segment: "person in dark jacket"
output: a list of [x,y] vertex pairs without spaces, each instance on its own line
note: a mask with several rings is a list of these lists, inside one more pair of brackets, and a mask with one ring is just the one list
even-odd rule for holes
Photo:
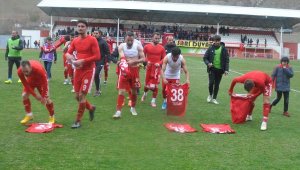
[[101,95],[100,86],[101,71],[104,66],[105,62],[107,59],[110,53],[109,48],[107,42],[103,39],[102,38],[102,32],[99,30],[95,30],[93,33],[96,38],[98,42],[99,48],[100,48],[101,58],[100,60],[96,61],[96,69],[94,78],[95,82],[96,90],[94,96],[94,97],[99,96]]
[[[23,43],[19,36],[17,31],[12,31],[11,38],[8,39],[5,56],[5,57],[6,62],[8,59],[8,80],[7,80],[3,83],[10,84],[12,83],[12,73],[13,65],[15,64],[18,70],[19,66],[20,68],[20,64],[22,53],[21,55],[21,50],[23,50]],[[22,81],[18,80],[19,83]]]
[[223,74],[227,75],[229,70],[229,55],[226,48],[225,49],[225,44],[221,42],[221,38],[219,35],[215,35],[214,38],[214,42],[207,50],[205,54],[203,59],[205,64],[207,65],[207,69],[209,80],[209,95],[207,98],[207,102],[211,102],[215,104],[219,104],[217,100],[216,99],[218,94],[219,88],[219,87]]
[[282,57],[281,61],[280,59],[280,64],[274,69],[271,77],[272,77],[273,82],[275,82],[275,89],[277,93],[277,97],[275,98],[271,104],[271,107],[276,105],[281,99],[283,93],[284,99],[284,108],[283,115],[289,117],[290,117],[290,114],[288,112],[289,100],[290,82],[290,78],[292,78],[294,74],[293,71],[292,67],[289,64],[289,58],[287,57]]
[[116,47],[110,55],[108,59],[108,61],[111,61],[115,64],[118,62],[119,56],[118,48]]
[[165,48],[166,52],[166,54],[171,53],[172,50],[175,46],[176,48],[176,45],[174,41],[174,37],[172,36],[168,36],[167,39],[167,43],[164,48]]

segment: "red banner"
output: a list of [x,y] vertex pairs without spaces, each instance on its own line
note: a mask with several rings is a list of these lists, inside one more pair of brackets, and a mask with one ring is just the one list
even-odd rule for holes
[[188,133],[197,132],[197,130],[192,127],[188,124],[184,124],[172,123],[166,123],[164,126],[169,130],[174,132],[183,133]]

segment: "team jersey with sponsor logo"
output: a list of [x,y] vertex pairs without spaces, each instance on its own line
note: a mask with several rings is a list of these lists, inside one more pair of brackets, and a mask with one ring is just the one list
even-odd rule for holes
[[166,56],[165,50],[163,46],[159,44],[155,45],[151,44],[147,44],[144,48],[144,52],[146,56],[146,61],[149,61],[147,62],[152,64],[159,63],[161,64],[162,63],[162,59]]
[[79,37],[75,38],[71,43],[69,50],[68,48],[68,53],[74,55],[73,51],[74,52],[76,49],[76,59],[83,59],[84,61],[83,67],[79,69],[86,70],[90,70],[94,68],[95,66],[95,61],[97,61],[101,59],[100,49],[99,48],[97,40],[93,37],[89,35],[87,35],[87,36],[83,38]]
[[253,89],[252,89],[250,93],[256,96],[261,95],[259,94],[264,93],[264,96],[271,96],[272,88],[272,78],[268,75],[265,73],[261,71],[251,71],[241,76],[234,78],[231,84],[229,91],[231,94],[233,91],[233,89],[236,83],[243,83],[248,79],[253,81],[255,85]]
[[36,97],[36,93],[33,91],[35,90],[30,87],[33,86],[40,86],[45,88],[48,86],[47,79],[47,75],[45,70],[39,61],[31,60],[29,60],[32,70],[30,75],[29,76],[25,76],[22,71],[21,66],[18,70],[17,73],[24,87],[24,89],[35,97]]

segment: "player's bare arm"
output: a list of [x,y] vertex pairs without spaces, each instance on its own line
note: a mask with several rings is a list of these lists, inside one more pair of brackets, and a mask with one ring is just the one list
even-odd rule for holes
[[187,68],[185,59],[183,57],[182,64],[182,68],[186,76],[186,83],[190,84],[190,78],[189,73]]
[[164,74],[164,73],[166,69],[167,62],[168,60],[166,56],[163,60],[161,72],[161,76],[162,80],[166,85],[168,82],[165,77]]
[[143,47],[139,46],[138,47],[138,51],[139,59],[137,60],[137,64],[142,63],[145,61],[145,53],[144,55]]

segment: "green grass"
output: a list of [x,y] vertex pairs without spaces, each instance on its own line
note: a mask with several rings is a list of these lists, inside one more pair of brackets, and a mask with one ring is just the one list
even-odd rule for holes
[[[24,131],[25,127],[19,124],[24,115],[21,97],[22,85],[15,83],[8,85],[3,83],[7,75],[7,64],[4,59],[0,60],[0,106],[0,169],[159,169],[269,169],[299,169],[300,161],[299,122],[300,118],[297,100],[300,94],[296,92],[290,92],[290,112],[293,117],[287,118],[282,116],[283,101],[273,108],[269,121],[268,130],[264,132],[259,131],[262,115],[262,97],[258,98],[254,112],[254,121],[244,124],[232,124],[229,107],[229,98],[227,91],[231,81],[237,74],[232,72],[222,80],[218,99],[221,105],[213,105],[206,102],[208,91],[207,85],[208,81],[206,70],[201,58],[187,57],[187,63],[191,76],[191,88],[186,116],[182,118],[167,117],[160,108],[162,101],[160,92],[158,99],[158,107],[154,109],[150,107],[150,97],[146,103],[141,103],[139,98],[137,108],[139,115],[135,117],[131,116],[127,105],[123,110],[121,120],[113,120],[112,116],[115,111],[117,93],[116,84],[115,66],[111,65],[108,86],[102,88],[103,95],[96,98],[89,95],[88,99],[97,106],[97,110],[94,122],[89,122],[87,112],[84,116],[81,128],[76,130],[69,129],[76,116],[77,104],[71,91],[71,86],[63,85],[63,70],[61,57],[56,65],[52,65],[53,78],[50,83],[50,95],[54,102],[57,122],[64,125],[64,128],[58,129],[51,133],[45,134],[31,134]],[[274,60],[255,60],[231,59],[230,68],[235,71],[244,73],[251,70],[257,69],[271,73],[272,69],[278,62]],[[210,134],[201,132],[199,123],[230,123],[237,134],[227,135]],[[187,134],[169,133],[162,124],[173,121],[190,123],[194,127],[198,129],[199,133]],[[35,122],[48,122],[48,115],[46,109],[31,97]],[[295,72],[291,87],[300,91],[300,62],[291,62]],[[24,50],[24,58],[37,58],[39,51],[31,50]],[[18,81],[14,69],[13,82]],[[5,56],[2,49],[0,56]],[[143,78],[144,71],[140,71]]]

